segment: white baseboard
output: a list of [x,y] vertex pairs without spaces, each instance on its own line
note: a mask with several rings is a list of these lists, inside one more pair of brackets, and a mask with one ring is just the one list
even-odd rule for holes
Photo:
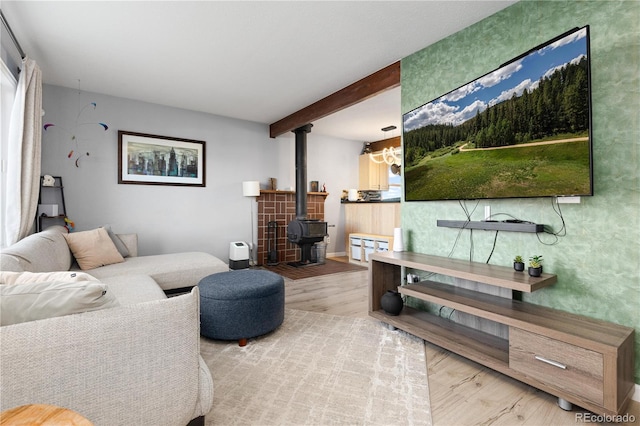
[[327,253],[326,256],[327,258],[334,257],[342,257],[346,256],[346,252],[336,252],[332,253]]

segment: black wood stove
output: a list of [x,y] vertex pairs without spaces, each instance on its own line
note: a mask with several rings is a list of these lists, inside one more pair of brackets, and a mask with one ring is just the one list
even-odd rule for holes
[[307,216],[307,191],[306,187],[307,177],[307,135],[311,130],[312,124],[308,124],[294,130],[295,136],[296,196],[296,219],[290,222],[287,227],[287,239],[292,243],[296,244],[300,247],[301,251],[300,261],[289,263],[294,266],[308,266],[318,264],[312,260],[311,251],[315,243],[322,241],[327,234],[327,222],[320,221],[319,219],[309,219]]

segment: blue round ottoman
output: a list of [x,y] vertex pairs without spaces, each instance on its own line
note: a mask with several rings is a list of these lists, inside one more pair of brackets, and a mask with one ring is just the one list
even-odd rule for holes
[[201,335],[212,339],[225,340],[238,340],[241,347],[246,345],[246,339],[265,334],[277,328],[284,321],[284,309],[285,291],[283,278],[278,274],[264,270],[244,269],[214,274],[203,278],[198,284],[200,295],[200,307]]

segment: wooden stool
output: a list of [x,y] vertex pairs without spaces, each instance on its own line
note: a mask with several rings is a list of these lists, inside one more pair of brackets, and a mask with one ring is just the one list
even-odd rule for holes
[[59,425],[82,426],[94,426],[91,422],[79,414],[69,409],[64,408],[51,405],[39,404],[31,404],[17,407],[3,411],[0,415],[0,425],[4,426],[23,425],[36,426],[43,425],[47,426]]

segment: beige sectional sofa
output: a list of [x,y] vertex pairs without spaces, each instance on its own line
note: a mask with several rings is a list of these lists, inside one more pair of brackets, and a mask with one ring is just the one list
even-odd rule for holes
[[[213,398],[213,381],[209,370],[199,354],[199,296],[197,287],[182,295],[167,298],[165,291],[196,286],[200,279],[207,275],[228,270],[228,265],[211,255],[197,252],[137,257],[137,238],[134,234],[118,235],[129,255],[117,263],[82,271],[99,280],[117,301],[117,307],[0,326],[0,411],[30,403],[51,404],[72,409],[98,425],[182,425],[203,423],[205,414],[211,409]],[[0,271],[44,273],[74,269],[73,258],[65,237],[66,227],[56,226],[28,237],[1,252]]]

